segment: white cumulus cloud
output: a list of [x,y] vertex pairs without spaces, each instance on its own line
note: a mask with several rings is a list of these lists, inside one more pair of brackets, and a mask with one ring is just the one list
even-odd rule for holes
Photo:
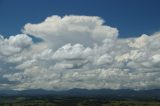
[[[0,85],[1,85],[0,89],[8,88],[9,89],[17,89],[21,90],[26,89],[37,89],[39,88],[53,90],[63,90],[75,88],[96,89],[106,88],[107,89],[122,89],[126,88],[131,89],[153,89],[160,88],[160,42],[160,33],[155,33],[151,35],[142,34],[140,37],[132,38],[118,38],[118,30],[109,26],[105,25],[104,20],[99,17],[91,16],[75,16],[66,16],[62,17],[58,16],[52,16],[47,18],[43,22],[35,24],[27,23],[29,24],[24,25],[23,32],[25,34],[20,34],[6,38],[0,35]],[[43,40],[39,42],[35,42],[29,35],[39,38]]]

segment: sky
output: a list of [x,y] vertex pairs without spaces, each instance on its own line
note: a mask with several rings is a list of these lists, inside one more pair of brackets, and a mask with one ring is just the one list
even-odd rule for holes
[[57,90],[66,90],[75,88],[88,89],[134,89],[132,90],[160,89],[160,34],[160,20],[159,8],[160,0],[100,0],[72,0],[68,1],[64,0],[61,1],[57,0],[0,0],[0,90],[4,89],[21,90],[34,89]]
[[107,25],[114,26],[112,27],[117,27],[120,31],[120,37],[140,36],[142,33],[150,34],[158,30],[160,30],[160,20],[159,22],[160,16],[160,12],[159,14],[160,6],[159,8],[160,1],[158,0],[104,0],[68,0],[70,1],[62,0],[60,1],[58,0],[8,0],[0,0],[0,34],[7,36],[13,35],[21,32],[21,27],[22,29],[23,25],[29,22],[33,23],[37,23],[43,21],[46,17],[54,15],[64,16],[65,15],[81,15],[94,16],[98,16],[104,19]]

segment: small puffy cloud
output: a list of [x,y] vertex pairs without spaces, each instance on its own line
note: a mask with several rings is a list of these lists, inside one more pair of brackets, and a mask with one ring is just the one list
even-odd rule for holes
[[112,63],[113,59],[110,55],[106,54],[105,54],[101,56],[100,56],[97,61],[98,66],[99,65],[103,65],[104,64],[105,65],[111,63]]
[[158,63],[160,63],[160,54],[157,54],[152,56],[153,62]]
[[24,34],[18,34],[20,35],[12,36],[11,36],[7,39],[6,39],[2,36],[0,36],[0,53],[4,55],[11,55],[15,53],[17,53],[28,47],[32,44],[32,39],[28,36]]
[[[21,90],[26,89],[37,89],[39,88],[53,90],[63,90],[75,88],[96,89],[106,88],[115,89],[122,89],[126,88],[131,89],[153,89],[160,88],[160,65],[160,33],[155,33],[151,35],[142,34],[140,37],[134,38],[118,38],[118,30],[109,26],[105,25],[103,20],[101,18],[92,16],[66,16],[62,17],[56,16],[51,16],[44,21],[37,24],[33,24],[29,23],[25,25],[23,31],[26,34],[21,34],[5,38],[1,35],[0,38],[0,89],[6,89],[4,88]],[[42,39],[42,42],[34,42],[28,34]]]
[[75,59],[77,58],[78,59],[83,59],[88,58],[86,57],[90,55],[92,51],[91,48],[86,48],[82,45],[80,44],[76,44],[72,46],[71,44],[67,44],[57,50],[54,54],[53,57],[53,59],[61,60],[65,60],[66,59],[67,60],[72,59],[70,60]]
[[144,35],[140,35],[142,36],[137,39],[136,38],[134,44],[132,41],[130,44],[131,47],[140,48],[147,47],[147,45],[149,41],[150,40],[148,35],[142,34]]

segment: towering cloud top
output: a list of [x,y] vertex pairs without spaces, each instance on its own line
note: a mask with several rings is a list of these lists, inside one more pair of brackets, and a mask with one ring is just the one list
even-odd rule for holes
[[67,43],[74,43],[72,44],[80,43],[85,45],[86,46],[92,46],[94,42],[95,43],[101,43],[102,41],[103,40],[107,38],[110,39],[116,38],[118,35],[118,30],[115,28],[110,27],[102,24],[105,22],[99,17],[83,16],[67,16],[60,18],[62,17],[56,16],[51,16],[53,17],[48,17],[45,21],[38,24],[31,24],[29,23],[24,26],[24,28],[23,32],[34,36],[40,38],[49,43],[57,49],[57,48],[66,44]]
[[[160,42],[160,33],[156,33],[152,35],[148,35],[144,34],[139,37],[135,38],[118,38],[118,30],[109,26],[105,25],[103,20],[99,17],[85,16],[66,16],[62,17],[56,16],[52,16],[47,18],[42,22],[37,24],[33,24],[29,23],[24,26],[22,34],[12,36],[7,39],[0,35],[0,64],[0,85],[0,89],[16,89],[20,90],[27,89],[38,89],[63,90],[75,88],[96,89],[106,88],[113,89],[151,89],[160,88]],[[29,35],[39,38],[43,40],[39,42],[35,42]]]

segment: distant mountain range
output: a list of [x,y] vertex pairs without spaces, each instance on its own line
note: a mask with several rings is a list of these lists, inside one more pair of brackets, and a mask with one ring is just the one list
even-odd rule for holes
[[64,97],[93,97],[100,98],[117,99],[128,99],[145,100],[160,100],[160,89],[148,90],[138,90],[138,91],[127,89],[114,90],[108,89],[89,90],[85,89],[73,89],[65,91],[49,91],[41,89],[34,89],[32,90],[25,90],[21,91],[9,90],[0,90],[0,96],[47,96]]

